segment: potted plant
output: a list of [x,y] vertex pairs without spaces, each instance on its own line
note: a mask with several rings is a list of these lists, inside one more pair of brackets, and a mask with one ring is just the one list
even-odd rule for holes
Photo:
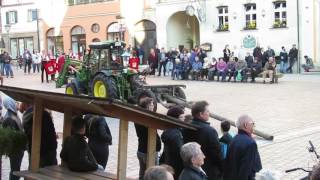
[[[8,156],[12,154],[14,154],[22,150],[26,149],[27,142],[27,138],[25,134],[23,132],[14,130],[10,128],[4,128],[0,126],[0,167],[2,167],[2,159],[2,155]],[[1,170],[2,168],[0,170],[0,177],[1,175]]]
[[243,29],[249,30],[256,29],[256,21],[250,21],[246,23],[246,27]]
[[276,28],[280,28],[281,24],[280,20],[278,19],[277,18],[274,22],[273,27]]
[[221,24],[217,30],[218,31],[228,31],[229,29],[229,25],[227,24]]

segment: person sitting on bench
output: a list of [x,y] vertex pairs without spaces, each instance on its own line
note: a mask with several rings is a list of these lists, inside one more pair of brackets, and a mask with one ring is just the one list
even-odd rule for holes
[[262,63],[260,61],[259,62],[257,58],[254,58],[254,60],[252,64],[251,65],[249,71],[250,69],[250,74],[252,79],[251,82],[255,82],[255,78],[259,75],[257,74],[260,74],[262,70]]
[[262,72],[263,78],[263,83],[266,83],[265,78],[266,80],[267,73],[270,79],[270,84],[274,83],[273,77],[275,72],[276,64],[276,63],[273,57],[269,57],[268,62],[265,64],[263,74]]
[[72,122],[72,130],[73,134],[65,139],[62,148],[60,155],[61,159],[65,162],[67,166],[71,171],[84,172],[90,171],[94,171],[98,169],[103,169],[103,167],[99,165],[98,164],[91,151],[85,139],[85,131],[86,121],[81,117],[75,117]]

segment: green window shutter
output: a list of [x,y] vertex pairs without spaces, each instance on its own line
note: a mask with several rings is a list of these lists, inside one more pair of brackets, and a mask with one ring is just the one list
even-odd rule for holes
[[6,12],[6,24],[9,24],[9,12]]
[[14,12],[15,19],[15,23],[19,22],[18,21],[17,11]]

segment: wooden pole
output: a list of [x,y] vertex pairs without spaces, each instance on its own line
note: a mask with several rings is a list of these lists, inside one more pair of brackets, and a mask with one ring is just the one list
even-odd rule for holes
[[122,120],[120,120],[119,132],[119,136],[118,155],[118,162],[117,175],[117,179],[120,180],[126,180],[126,176],[127,160],[127,156],[128,138],[128,121]]
[[40,157],[41,136],[42,123],[43,111],[43,105],[41,99],[35,98],[34,104],[33,107],[33,121],[32,136],[32,140],[31,159],[31,171],[35,172],[39,169]]
[[63,133],[63,142],[65,138],[71,135],[72,121],[72,110],[69,108],[65,108],[64,115]]
[[147,158],[147,162],[146,164],[147,168],[148,168],[155,165],[156,155],[156,137],[157,133],[156,129],[150,128],[148,128],[148,135]]
[[[177,104],[185,107],[191,109],[192,105],[189,103],[183,100],[175,98],[175,97],[165,94],[164,93],[163,97],[168,100]],[[267,140],[273,140],[273,135],[268,134],[261,131],[255,129],[253,133]],[[234,121],[231,120],[215,114],[211,113],[209,115],[210,117],[220,121],[226,121],[230,122],[231,125],[235,127],[235,125]]]

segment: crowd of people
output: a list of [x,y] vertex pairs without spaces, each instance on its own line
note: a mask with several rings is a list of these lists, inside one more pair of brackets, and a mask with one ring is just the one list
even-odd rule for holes
[[[293,73],[292,69],[298,58],[298,50],[294,43],[288,53],[284,46],[281,47],[280,53],[276,54],[274,49],[272,49],[269,45],[266,50],[258,45],[254,48],[252,52],[248,52],[243,48],[230,50],[229,45],[226,45],[222,52],[224,55],[218,58],[212,57],[213,58],[208,57],[206,51],[197,46],[191,50],[174,48],[167,51],[163,48],[159,49],[157,46],[150,49],[149,57],[145,57],[145,53],[141,47],[133,48],[130,45],[127,49],[127,53],[131,54],[129,61],[130,66],[135,62],[135,68],[138,69],[137,64],[138,63],[142,64],[144,58],[148,59],[147,64],[149,64],[151,71],[150,75],[155,75],[157,70],[159,76],[171,75],[172,79],[183,80],[206,80],[213,81],[215,80],[224,82],[233,80],[233,82],[241,81],[242,82],[247,82],[250,77],[251,82],[255,82],[255,78],[261,73],[262,74],[263,82],[266,82],[266,78],[270,77],[270,83],[274,82],[273,76],[278,72],[283,73]],[[307,71],[313,67],[312,60],[307,56],[305,55],[306,63],[301,66]],[[278,69],[275,67],[279,65]]]
[[[167,115],[178,120],[193,124],[199,128],[195,130],[175,128],[166,129],[160,136],[157,132],[156,141],[156,152],[155,166],[147,169],[148,128],[144,125],[135,123],[134,125],[138,139],[137,150],[137,160],[139,163],[139,179],[144,180],[236,180],[251,180],[256,179],[256,175],[262,168],[262,164],[257,145],[252,135],[253,135],[255,124],[254,119],[247,115],[241,115],[236,121],[236,128],[239,130],[235,136],[229,132],[230,128],[230,121],[225,121],[221,122],[221,136],[219,137],[217,130],[209,124],[209,118],[210,114],[209,105],[206,101],[199,101],[193,103],[191,110],[191,115],[186,115],[184,109],[179,106],[171,106],[167,112]],[[101,116],[92,114],[86,114],[73,117],[71,135],[64,140],[60,154],[61,159],[68,168],[72,171],[78,172],[99,171],[105,171],[108,162],[109,152],[109,146],[112,145],[112,135],[105,118]],[[27,136],[28,144],[26,149],[31,160],[33,118],[33,108],[31,104],[21,103],[17,102],[8,96],[3,95],[1,99],[4,108],[7,110],[1,123],[2,128],[10,128],[16,131],[24,132]],[[44,109],[42,113],[42,122],[40,156],[40,167],[57,165],[57,136],[53,122],[53,118],[50,110]],[[19,171],[24,154],[24,149],[13,154],[9,155],[10,163],[10,180],[20,179],[12,173],[15,171]],[[129,103],[140,107],[148,111],[155,111],[153,99],[148,97],[143,97],[137,103],[134,99],[130,99]],[[318,175],[319,167],[312,173]],[[18,112],[22,113],[22,119],[19,118]]]

